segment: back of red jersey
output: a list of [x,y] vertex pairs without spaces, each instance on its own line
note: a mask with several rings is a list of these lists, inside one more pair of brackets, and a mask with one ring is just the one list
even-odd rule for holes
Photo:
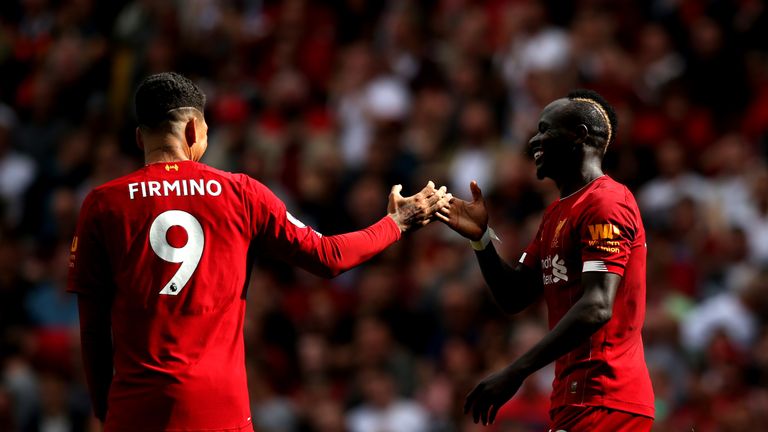
[[[83,203],[72,248],[68,290],[86,296],[102,296],[110,306],[115,372],[110,389],[105,427],[106,431],[144,431],[167,430],[203,431],[224,430],[251,430],[242,338],[249,253],[257,249],[323,276],[332,277],[373,257],[401,237],[400,227],[389,215],[364,230],[325,237],[293,218],[279,199],[262,184],[244,175],[226,173],[192,161],[153,164],[93,190]],[[91,369],[85,371],[92,378]]]
[[225,173],[194,162],[174,162],[153,164],[94,190],[83,205],[81,221],[73,249],[70,290],[87,295],[108,295],[112,297],[112,322],[115,374],[110,391],[106,430],[221,430],[250,429],[250,414],[245,375],[242,335],[248,248],[252,237],[251,215],[244,211],[244,176]]

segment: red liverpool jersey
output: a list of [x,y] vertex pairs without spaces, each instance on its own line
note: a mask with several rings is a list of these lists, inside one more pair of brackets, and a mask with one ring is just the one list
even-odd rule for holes
[[262,184],[244,175],[226,173],[192,161],[153,164],[92,190],[83,204],[70,259],[68,290],[82,295],[107,296],[112,299],[111,314],[114,354],[114,373],[108,399],[105,431],[222,431],[252,430],[244,361],[243,330],[247,274],[253,252],[274,255],[320,275],[332,276],[375,255],[400,237],[400,230],[389,216],[363,231],[326,237],[307,227],[288,213],[283,203]]
[[654,413],[654,397],[645,361],[641,334],[645,313],[646,283],[646,240],[640,214],[634,198],[627,188],[606,176],[602,176],[575,193],[555,202],[546,209],[538,233],[521,258],[522,264],[541,272],[543,279],[544,293],[549,313],[549,327],[553,328],[582,295],[581,272],[611,272],[622,276],[616,295],[611,319],[586,342],[556,361],[555,376],[551,398],[551,410],[567,405],[600,406],[652,417]]

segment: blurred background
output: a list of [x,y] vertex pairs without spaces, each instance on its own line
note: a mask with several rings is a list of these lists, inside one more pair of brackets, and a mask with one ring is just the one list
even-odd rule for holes
[[[645,352],[656,395],[656,431],[768,431],[768,9],[760,0],[584,0],[571,2],[522,0],[370,0],[135,0],[21,0],[0,2],[0,431],[96,431],[80,365],[76,297],[64,292],[69,244],[81,202],[91,188],[142,166],[142,155],[134,142],[133,90],[147,74],[172,70],[188,75],[206,91],[210,144],[204,162],[222,169],[247,173],[272,188],[302,220],[327,235],[362,228],[384,216],[389,186],[401,182],[409,195],[432,179],[468,200],[470,179],[478,180],[490,203],[492,225],[504,241],[496,246],[509,261],[515,261],[537,228],[543,207],[558,196],[551,181],[538,182],[523,151],[544,105],[575,87],[595,88],[617,108],[620,121],[617,140],[607,155],[605,168],[614,178],[629,185],[639,200],[648,233],[648,284]],[[552,369],[545,369],[528,379],[518,395],[502,409],[496,425],[482,429],[461,413],[464,396],[483,376],[508,364],[547,332],[543,304],[514,317],[503,316],[490,299],[468,243],[437,222],[397,243],[374,261],[327,282],[272,260],[266,250],[252,276],[245,334],[254,425],[259,432],[306,431],[334,432],[545,431]]]

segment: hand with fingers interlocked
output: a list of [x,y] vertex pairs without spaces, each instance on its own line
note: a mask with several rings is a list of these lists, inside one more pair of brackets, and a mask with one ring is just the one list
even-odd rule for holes
[[493,423],[500,408],[513,397],[523,383],[525,376],[517,371],[513,366],[510,366],[490,375],[484,379],[467,395],[464,406],[464,410],[465,414],[471,412],[475,423],[482,422],[483,426]]
[[430,180],[425,187],[420,191],[412,196],[404,197],[401,195],[402,185],[394,185],[389,196],[388,209],[388,215],[395,221],[402,232],[412,231],[428,224],[433,218],[436,212],[448,206],[452,196],[447,190],[445,186],[435,189],[435,184]]

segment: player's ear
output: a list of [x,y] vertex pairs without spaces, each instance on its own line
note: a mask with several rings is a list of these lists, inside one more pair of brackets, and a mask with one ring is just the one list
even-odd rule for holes
[[589,134],[589,130],[587,126],[584,124],[580,124],[575,128],[576,138],[577,142],[584,142]]
[[209,127],[207,123],[203,117],[196,117],[196,130],[198,134],[197,137],[197,142],[201,142],[206,140]]
[[196,117],[190,117],[187,122],[184,129],[184,134],[187,146],[192,147],[197,141],[197,130],[198,126],[196,123]]
[[143,137],[141,131],[141,127],[136,127],[135,132],[135,136],[137,145],[142,151],[144,150],[144,146]]

